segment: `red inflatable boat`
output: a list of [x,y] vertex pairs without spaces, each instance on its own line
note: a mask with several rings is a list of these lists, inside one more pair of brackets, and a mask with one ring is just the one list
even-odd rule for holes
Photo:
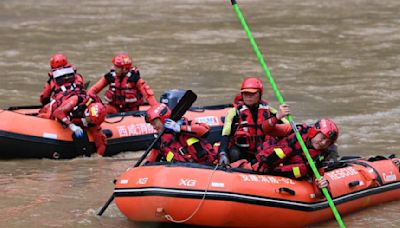
[[[96,151],[93,140],[90,135],[84,139],[73,139],[71,131],[63,128],[61,124],[54,120],[46,119],[37,117],[40,106],[25,106],[21,107],[12,107],[5,109],[0,109],[0,149],[1,147],[0,158],[53,158],[57,159],[70,158],[83,155],[88,156]],[[144,115],[149,106],[142,106],[140,111],[113,114],[107,116],[102,126],[103,131],[107,137],[107,146],[105,155],[109,156],[126,151],[132,151],[145,150],[154,139],[154,135],[155,131],[151,125],[145,122]],[[225,116],[232,105],[228,104],[226,105],[216,105],[190,108],[185,115],[186,118],[199,122],[207,123],[211,128],[206,138],[209,142],[213,143],[219,140],[221,133]],[[178,102],[181,97],[185,94],[186,90],[170,90],[163,93],[160,98],[160,102],[164,103],[173,108]]]
[[[196,225],[222,227],[302,227],[334,218],[327,201],[323,198],[316,197],[315,190],[311,183],[278,176],[261,175],[238,169],[222,169],[195,164],[180,163],[170,164],[157,163],[130,169],[119,177],[115,185],[114,195],[116,204],[122,213],[134,221],[161,222],[169,222],[173,221]],[[393,162],[399,158],[378,156],[370,159],[341,160],[327,167],[324,177],[329,181],[331,194],[338,211],[342,215],[373,205],[400,199],[400,176],[399,169]]]
[[[34,108],[22,109],[12,108],[9,110],[0,109],[0,149],[1,147],[0,158],[72,158],[83,154],[84,153],[90,154],[95,152],[94,144],[91,136],[89,135],[89,142],[85,152],[79,152],[72,138],[72,133],[68,128],[64,129],[60,123],[54,120],[46,119],[37,117],[38,109]],[[107,137],[107,147],[105,155],[110,156],[125,151],[136,151],[146,149],[153,139],[155,131],[151,125],[145,122],[144,117],[145,111],[149,106],[144,106],[141,111],[108,115],[102,126],[103,131]],[[210,142],[214,142],[218,140],[221,134],[224,118],[231,105],[213,105],[215,106],[192,107],[185,115],[188,119],[207,123],[212,127],[207,138]]]

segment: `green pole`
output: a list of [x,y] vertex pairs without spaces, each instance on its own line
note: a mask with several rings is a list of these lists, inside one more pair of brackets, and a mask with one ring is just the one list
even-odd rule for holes
[[[239,19],[254,50],[267,78],[268,79],[273,90],[280,104],[284,104],[284,100],[279,90],[276,85],[274,80],[270,73],[270,72],[258,47],[253,37],[237,4],[236,0],[231,0],[232,5]],[[288,115],[288,119],[295,133],[297,139],[300,144],[303,151],[314,174],[317,179],[320,179],[321,177],[309,153],[307,148],[304,143],[300,134],[298,131],[296,126],[291,115]],[[328,202],[329,206],[330,206],[335,217],[340,226],[344,228],[345,226],[341,218],[327,189],[323,187],[322,191]]]

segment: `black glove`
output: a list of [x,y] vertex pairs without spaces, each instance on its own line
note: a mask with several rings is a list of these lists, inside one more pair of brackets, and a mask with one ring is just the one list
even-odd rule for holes
[[221,151],[220,154],[219,164],[222,165],[229,165],[230,163],[229,158],[228,158],[226,153],[225,151]]

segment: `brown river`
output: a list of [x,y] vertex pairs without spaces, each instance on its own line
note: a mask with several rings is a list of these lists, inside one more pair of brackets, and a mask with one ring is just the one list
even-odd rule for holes
[[[113,56],[121,52],[127,52],[133,56],[134,64],[140,67],[142,77],[150,84],[158,97],[169,88],[192,89],[199,97],[195,105],[219,104],[231,102],[245,76],[258,76],[264,80],[265,92],[264,96],[273,106],[277,106],[277,101],[229,1],[218,0],[78,0],[0,0],[0,107],[39,104],[39,94],[47,78],[50,56],[57,52],[65,53],[86,79],[94,82],[108,71]],[[400,16],[400,0],[340,0],[332,1],[310,0],[239,0],[238,3],[271,72],[286,102],[291,105],[295,122],[314,121],[322,117],[329,117],[336,121],[340,127],[339,150],[340,155],[379,155],[400,154]],[[29,159],[0,160],[0,227],[158,227],[160,224],[136,224],[127,220],[113,203],[101,218],[95,215],[113,191],[112,180],[133,164],[141,152],[126,152],[107,159],[97,156],[67,160]],[[349,227],[400,227],[400,202],[393,202],[363,210],[343,217],[344,223]],[[337,223],[333,220],[312,227],[337,227]],[[31,128],[40,126],[25,126]]]

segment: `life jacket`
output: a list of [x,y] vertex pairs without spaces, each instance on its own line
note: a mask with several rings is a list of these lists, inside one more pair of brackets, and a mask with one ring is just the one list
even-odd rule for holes
[[[308,173],[312,173],[312,171],[308,165],[308,161],[302,150],[301,146],[296,137],[295,133],[293,133],[287,137],[275,142],[266,141],[259,149],[256,157],[259,163],[253,167],[255,171],[274,174],[281,175],[288,175],[291,177],[299,178],[304,176]],[[319,151],[312,148],[309,132],[312,126],[307,125],[297,126],[297,128],[303,141],[308,149],[308,151],[316,166],[317,167],[321,167],[322,162],[324,159],[325,153],[328,154],[328,151]]]
[[[57,107],[65,100],[74,95],[81,95],[86,93],[83,82],[83,78],[80,74],[76,73],[76,68],[71,65],[64,66],[66,67],[56,69],[50,72],[49,73],[49,78],[54,86],[53,89],[53,93],[52,100],[56,102]],[[74,75],[71,79],[65,82],[56,81],[60,78],[63,79],[63,75]],[[56,77],[61,74],[61,77]]]
[[204,164],[213,164],[218,159],[218,155],[214,150],[212,145],[204,140],[205,139],[198,138],[184,134],[176,134],[172,132],[165,132],[161,137],[160,150],[163,155],[167,161],[192,162]]
[[[70,64],[68,64],[60,68],[52,69],[48,72],[49,79],[48,77],[47,83],[44,87],[40,95],[40,102],[44,105],[49,103],[53,101],[56,97],[56,95],[60,96],[61,95],[57,93],[63,92],[68,93],[69,90],[73,90],[77,88],[76,87],[84,89],[83,83],[83,79],[81,75],[76,73],[76,68]],[[57,78],[62,75],[67,75],[65,74],[70,74],[74,75],[73,78],[75,79],[74,86],[71,87],[70,83],[66,83],[62,88],[61,86],[57,84]]]
[[55,85],[54,96],[53,96],[55,100],[58,100],[64,97],[70,97],[71,95],[75,95],[84,94],[85,92],[85,90],[83,84],[79,82],[76,78],[74,82],[69,82],[62,85]]
[[76,83],[71,83],[71,85],[61,86],[62,87],[61,91],[56,90],[57,93],[54,93],[49,105],[49,110],[51,114],[56,108],[60,107],[60,106],[64,101],[73,96],[83,97],[83,99],[86,95],[87,97],[85,89],[84,90],[83,86],[77,86]]
[[56,85],[56,89],[54,93],[53,98],[50,103],[53,111],[54,109],[58,107],[66,100],[72,96],[76,95],[79,96],[83,96],[85,95],[85,91],[83,87],[83,86],[78,85],[74,82],[72,83],[65,83],[68,85],[62,85],[58,89]]
[[[310,147],[311,142],[309,136],[309,131],[312,127],[312,125],[311,125],[303,124],[305,125],[298,126],[298,130],[306,146],[308,151],[316,166],[316,167],[320,167],[322,162],[327,155],[325,153],[328,151],[322,151],[322,152],[314,149]],[[301,147],[301,146],[296,137],[295,134],[291,134],[290,136],[285,139],[287,143],[287,145],[293,149],[293,154],[287,159],[283,162],[284,165],[302,162],[307,165],[308,165],[308,161]]]
[[255,154],[256,152],[257,146],[261,145],[264,139],[265,135],[262,129],[262,123],[268,119],[272,117],[269,106],[265,101],[261,101],[258,107],[257,118],[256,123],[253,119],[252,113],[249,108],[243,103],[239,103],[237,107],[237,122],[235,127],[235,133],[230,142],[230,147],[234,145],[238,146],[242,150],[246,151],[251,154]]
[[137,87],[137,83],[140,78],[140,73],[136,70],[132,69],[132,70],[122,77],[117,76],[114,70],[112,70],[104,76],[109,86],[108,90],[105,93],[105,98],[110,104],[120,108],[128,108],[134,106],[138,106],[143,104],[143,96]]

